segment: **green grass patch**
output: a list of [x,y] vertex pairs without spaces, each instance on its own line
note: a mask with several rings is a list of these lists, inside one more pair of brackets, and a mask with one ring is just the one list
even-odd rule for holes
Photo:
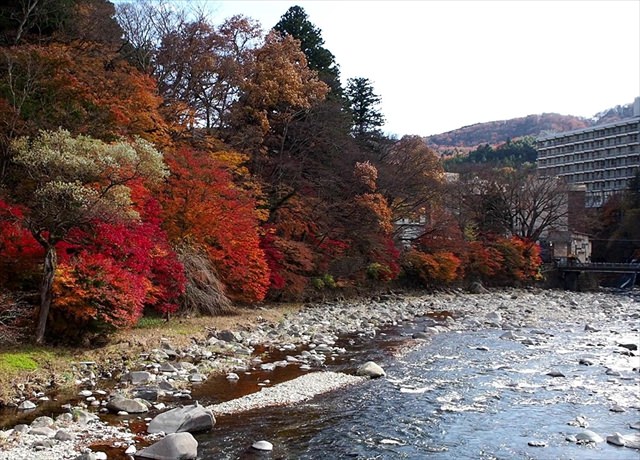
[[[42,365],[56,358],[57,353],[49,349],[42,348],[31,346],[26,346],[4,352],[0,352],[0,371],[8,372],[13,371],[31,371],[39,369]],[[64,354],[58,358],[65,360]]]
[[163,318],[159,317],[142,317],[138,322],[134,328],[140,329],[162,328],[166,323],[166,322]]
[[34,370],[38,368],[38,364],[29,353],[3,353],[0,357],[0,369],[5,371],[16,370]]

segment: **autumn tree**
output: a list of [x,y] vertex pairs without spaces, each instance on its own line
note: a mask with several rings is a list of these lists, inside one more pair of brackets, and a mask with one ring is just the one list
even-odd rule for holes
[[283,37],[276,33],[269,33],[265,39],[264,44],[255,51],[255,62],[249,75],[242,87],[242,94],[232,110],[232,131],[230,135],[230,141],[241,149],[249,149],[255,152],[267,146],[268,155],[274,154],[282,155],[288,128],[291,122],[311,108],[313,104],[324,99],[328,90],[327,86],[317,79],[317,73],[308,68],[306,59],[293,38],[289,36]]
[[231,156],[231,152],[215,152],[197,151],[186,147],[166,156],[172,173],[163,192],[163,202],[165,226],[172,241],[179,246],[188,246],[190,251],[202,250],[215,268],[231,298],[240,301],[260,301],[264,299],[269,285],[269,271],[263,251],[260,247],[260,214],[257,209],[256,198],[250,189],[234,183],[230,164],[222,159]]
[[278,23],[274,26],[274,30],[284,35],[289,35],[299,41],[301,49],[306,57],[309,68],[317,72],[321,81],[328,85],[334,97],[339,99],[342,95],[339,67],[335,60],[335,56],[324,46],[324,41],[321,30],[312,23],[303,8],[299,6],[292,6],[283,14]]
[[11,144],[15,152],[11,174],[13,190],[12,198],[26,209],[21,221],[44,250],[44,267],[40,295],[40,305],[36,335],[36,343],[43,343],[52,296],[52,289],[58,260],[56,245],[67,238],[73,228],[89,228],[97,221],[113,221],[135,219],[139,216],[132,207],[129,184],[139,180],[157,181],[168,174],[161,155],[150,143],[138,138],[132,142],[119,141],[109,144],[81,135],[74,138],[67,130],[52,131],[42,131],[34,138],[19,138]]
[[157,94],[155,83],[151,77],[136,70],[118,57],[109,46],[98,44],[73,44],[52,43],[45,45],[22,45],[0,50],[0,141],[0,184],[10,160],[11,151],[8,146],[15,137],[35,135],[39,129],[54,130],[61,126],[75,134],[81,133],[105,140],[113,140],[120,136],[138,136],[165,146],[168,142],[168,129],[159,110],[162,101]]
[[253,51],[262,35],[261,29],[256,22],[241,16],[234,16],[216,28],[203,18],[182,24],[179,29],[167,32],[163,37],[157,52],[153,74],[159,82],[159,89],[169,107],[172,120],[189,128],[220,129],[228,123],[230,109],[239,97],[242,84],[248,76],[253,64]]
[[52,40],[63,41],[69,41],[73,40],[110,42],[116,44],[120,44],[122,31],[114,20],[115,10],[114,5],[106,0],[14,0],[0,5],[0,44],[9,45],[18,45],[26,42],[41,43]]
[[389,203],[395,219],[406,218],[415,218],[428,212],[429,206],[433,204],[441,197],[444,178],[442,167],[435,153],[417,136],[405,136],[398,141],[391,143],[381,151],[375,163],[379,170],[379,177],[378,184],[380,191]]

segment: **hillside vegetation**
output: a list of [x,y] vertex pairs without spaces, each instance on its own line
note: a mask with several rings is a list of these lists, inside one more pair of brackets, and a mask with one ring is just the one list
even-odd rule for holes
[[528,136],[534,137],[547,132],[563,132],[616,121],[633,116],[632,104],[630,103],[603,110],[590,118],[552,113],[546,113],[505,120],[478,123],[443,133],[425,137],[425,141],[429,146],[442,154],[455,153],[466,153],[479,146],[487,144],[492,146],[496,146],[510,140]]

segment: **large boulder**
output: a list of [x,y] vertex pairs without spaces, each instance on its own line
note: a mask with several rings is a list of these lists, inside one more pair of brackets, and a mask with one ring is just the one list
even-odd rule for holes
[[369,361],[360,366],[357,370],[356,374],[359,376],[363,376],[367,377],[374,378],[382,377],[386,375],[385,371],[377,364],[373,361]]
[[150,446],[139,451],[135,455],[135,459],[175,460],[188,460],[197,458],[197,448],[198,444],[194,437],[189,433],[184,432],[182,433],[173,433],[168,435],[159,441]]
[[109,401],[107,404],[107,408],[112,411],[118,413],[118,412],[137,413],[143,413],[148,411],[148,407],[142,400],[136,399],[131,399],[125,398],[121,396],[117,396]]
[[158,433],[162,432],[167,433],[190,432],[194,433],[199,432],[208,431],[212,429],[216,422],[212,411],[196,403],[195,405],[176,408],[157,415],[149,424],[147,431],[150,433]]

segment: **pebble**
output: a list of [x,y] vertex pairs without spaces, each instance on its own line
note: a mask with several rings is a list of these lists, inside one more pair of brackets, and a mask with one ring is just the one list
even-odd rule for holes
[[528,445],[532,447],[547,447],[547,443],[546,441],[536,440],[530,440],[532,441],[528,441]]
[[33,409],[37,407],[34,403],[28,400],[26,400],[19,404],[18,409],[21,410],[29,410]]

